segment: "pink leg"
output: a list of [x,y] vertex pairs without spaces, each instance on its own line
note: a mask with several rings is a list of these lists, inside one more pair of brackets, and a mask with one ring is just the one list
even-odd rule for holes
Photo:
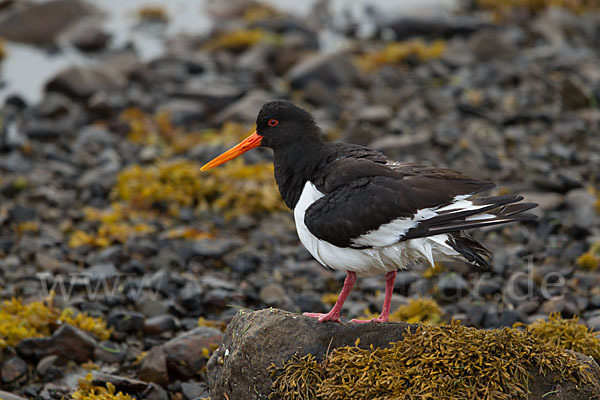
[[378,318],[376,318],[369,320],[362,320],[354,319],[350,322],[362,323],[371,322],[388,322],[389,320],[390,308],[392,295],[396,277],[397,273],[396,271],[392,271],[385,274],[386,287],[385,292],[384,301],[381,314]]
[[329,313],[325,314],[319,313],[303,313],[303,315],[309,317],[318,319],[318,322],[323,322],[327,321],[340,322],[339,316],[342,308],[345,301],[352,289],[356,281],[356,273],[348,271],[344,283],[342,290],[335,304]]

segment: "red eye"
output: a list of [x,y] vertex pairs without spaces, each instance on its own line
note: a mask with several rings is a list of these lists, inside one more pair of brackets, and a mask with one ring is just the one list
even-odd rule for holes
[[279,121],[276,119],[271,119],[268,121],[268,125],[272,127],[273,127],[277,126]]

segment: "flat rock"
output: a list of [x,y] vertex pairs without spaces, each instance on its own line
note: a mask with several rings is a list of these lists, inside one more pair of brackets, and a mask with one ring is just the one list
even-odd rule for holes
[[241,98],[229,105],[219,112],[215,118],[216,123],[223,123],[227,121],[251,122],[255,121],[258,112],[264,103],[272,99],[272,95],[262,90],[257,89],[249,92]]
[[186,332],[165,343],[162,347],[166,356],[166,360],[169,376],[172,380],[178,378],[186,380],[194,378],[201,369],[207,362],[207,352],[210,353],[211,349],[221,343],[223,336],[222,332],[218,329],[206,327],[199,327],[187,332]]
[[71,0],[54,0],[41,3],[29,3],[29,6],[19,9],[3,18],[0,22],[0,37],[17,42],[44,46],[53,45],[60,33],[76,22],[95,13],[91,6],[81,1]]
[[189,80],[186,84],[168,93],[171,98],[180,98],[194,100],[203,104],[206,108],[207,112],[215,113],[221,110],[235,101],[244,95],[244,91],[240,88],[230,83],[220,82],[211,82],[205,79],[194,78]]
[[215,239],[205,239],[196,241],[193,246],[193,252],[195,256],[210,258],[218,258],[222,257],[229,252],[242,246],[244,244],[239,239],[233,238],[219,238]]
[[168,400],[169,398],[165,390],[161,387],[159,385],[125,377],[98,372],[94,372],[93,375],[91,384],[97,386],[105,386],[109,382],[115,386],[117,392],[121,391],[125,393],[133,395],[137,398],[143,399],[162,400]]
[[0,390],[0,398],[4,400],[27,400],[23,397],[22,397]]
[[330,87],[335,87],[350,86],[356,82],[358,78],[358,73],[351,61],[345,54],[332,53],[330,54],[317,54],[304,58],[289,71],[288,78],[293,89],[299,89],[303,88],[310,82],[316,80],[321,82]]
[[[325,355],[337,347],[354,345],[360,337],[359,347],[367,349],[371,346],[383,348],[388,347],[391,342],[402,340],[405,332],[416,329],[416,325],[401,323],[373,324],[319,323],[314,319],[271,308],[254,312],[247,310],[239,311],[228,326],[222,344],[213,354],[208,364],[208,378],[211,391],[210,396],[211,400],[238,399],[268,399],[271,391],[272,380],[268,369],[273,363],[279,366],[294,355],[302,356],[309,353],[313,354],[320,363]],[[530,382],[530,400],[555,399],[589,399],[592,394],[591,388],[577,388],[569,382],[552,382],[552,377],[533,376]],[[600,367],[589,357],[577,354],[579,360],[590,365],[593,373],[600,377]],[[548,397],[549,392],[553,393],[552,397]]]
[[68,96],[80,99],[86,99],[100,91],[108,91],[123,88],[127,83],[125,78],[118,70],[105,67],[97,67],[75,66],[64,69],[61,71],[48,82],[45,87],[46,91],[63,93]]
[[92,358],[97,343],[96,340],[83,331],[70,325],[66,324],[57,329],[51,337],[33,338],[23,340],[18,344],[17,349],[22,358],[28,359],[39,360],[44,357],[50,355],[56,355],[63,358],[81,363],[85,362]]

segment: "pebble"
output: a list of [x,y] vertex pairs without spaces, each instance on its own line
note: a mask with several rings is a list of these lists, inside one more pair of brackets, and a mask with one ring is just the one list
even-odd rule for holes
[[161,315],[146,319],[144,322],[143,329],[144,333],[151,335],[156,335],[160,334],[164,332],[171,331],[175,330],[178,326],[177,320],[172,316],[167,314],[168,315]]
[[259,293],[259,298],[266,306],[271,307],[279,308],[291,311],[293,311],[296,307],[293,302],[287,294],[285,289],[280,285],[276,283],[272,283],[262,288]]
[[92,359],[94,350],[97,344],[96,340],[83,331],[70,325],[66,324],[59,328],[49,337],[25,339],[18,343],[17,350],[22,357],[29,360],[39,360],[44,357],[50,355],[56,355],[60,357],[82,363]]
[[596,317],[591,318],[586,321],[586,325],[591,329],[594,331],[600,331],[600,316],[596,316]]
[[110,341],[103,341],[99,343],[94,352],[94,359],[110,364],[118,364],[122,362],[125,358],[127,354],[127,346],[124,344],[120,344]]
[[106,320],[108,326],[113,328],[117,332],[127,334],[135,334],[141,331],[143,327],[144,321],[144,316],[141,314],[136,312],[117,310],[113,310],[108,316]]
[[181,392],[183,396],[184,400],[195,400],[201,398],[208,397],[208,388],[205,384],[201,383],[191,382],[182,382],[181,387]]
[[60,72],[46,84],[46,90],[55,92],[62,93],[72,98],[81,99],[87,99],[97,92],[121,89],[125,87],[126,83],[125,77],[121,75],[119,71],[107,68],[80,66],[82,67],[70,67]]
[[169,381],[169,376],[167,366],[166,355],[164,349],[160,346],[151,349],[143,359],[140,367],[139,378],[145,381],[160,384],[158,385],[165,386]]
[[358,72],[350,60],[346,55],[337,53],[329,54],[316,54],[305,58],[292,67],[288,74],[288,79],[293,89],[300,89],[304,87],[311,81],[316,80],[321,82],[330,87],[349,87],[358,80]]
[[225,254],[242,246],[243,242],[235,238],[221,238],[219,239],[205,239],[196,241],[192,247],[194,255],[197,256],[211,258],[222,258]]
[[441,276],[437,284],[438,290],[438,295],[445,301],[454,299],[459,298],[466,295],[469,290],[469,286],[466,280],[462,276],[455,274],[447,275]]
[[195,377],[197,373],[207,362],[206,352],[213,348],[221,343],[223,335],[221,331],[213,328],[203,327],[199,327],[181,334],[167,342],[162,346],[166,355],[169,374],[182,379],[191,379]]
[[62,366],[59,357],[56,355],[49,355],[42,358],[37,364],[36,368],[36,372],[43,378],[44,382],[52,381],[62,377],[63,375]]
[[27,379],[27,375],[28,369],[27,364],[24,360],[19,357],[12,357],[5,361],[2,365],[0,372],[0,377],[3,382],[8,385],[13,384],[18,384],[19,382]]

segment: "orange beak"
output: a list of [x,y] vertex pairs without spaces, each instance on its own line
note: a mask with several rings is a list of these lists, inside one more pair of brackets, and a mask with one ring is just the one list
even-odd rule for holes
[[258,135],[256,131],[238,144],[212,160],[206,164],[202,168],[201,166],[201,171],[205,171],[212,168],[222,164],[232,159],[237,157],[246,152],[254,148],[259,146],[261,144],[262,136]]

